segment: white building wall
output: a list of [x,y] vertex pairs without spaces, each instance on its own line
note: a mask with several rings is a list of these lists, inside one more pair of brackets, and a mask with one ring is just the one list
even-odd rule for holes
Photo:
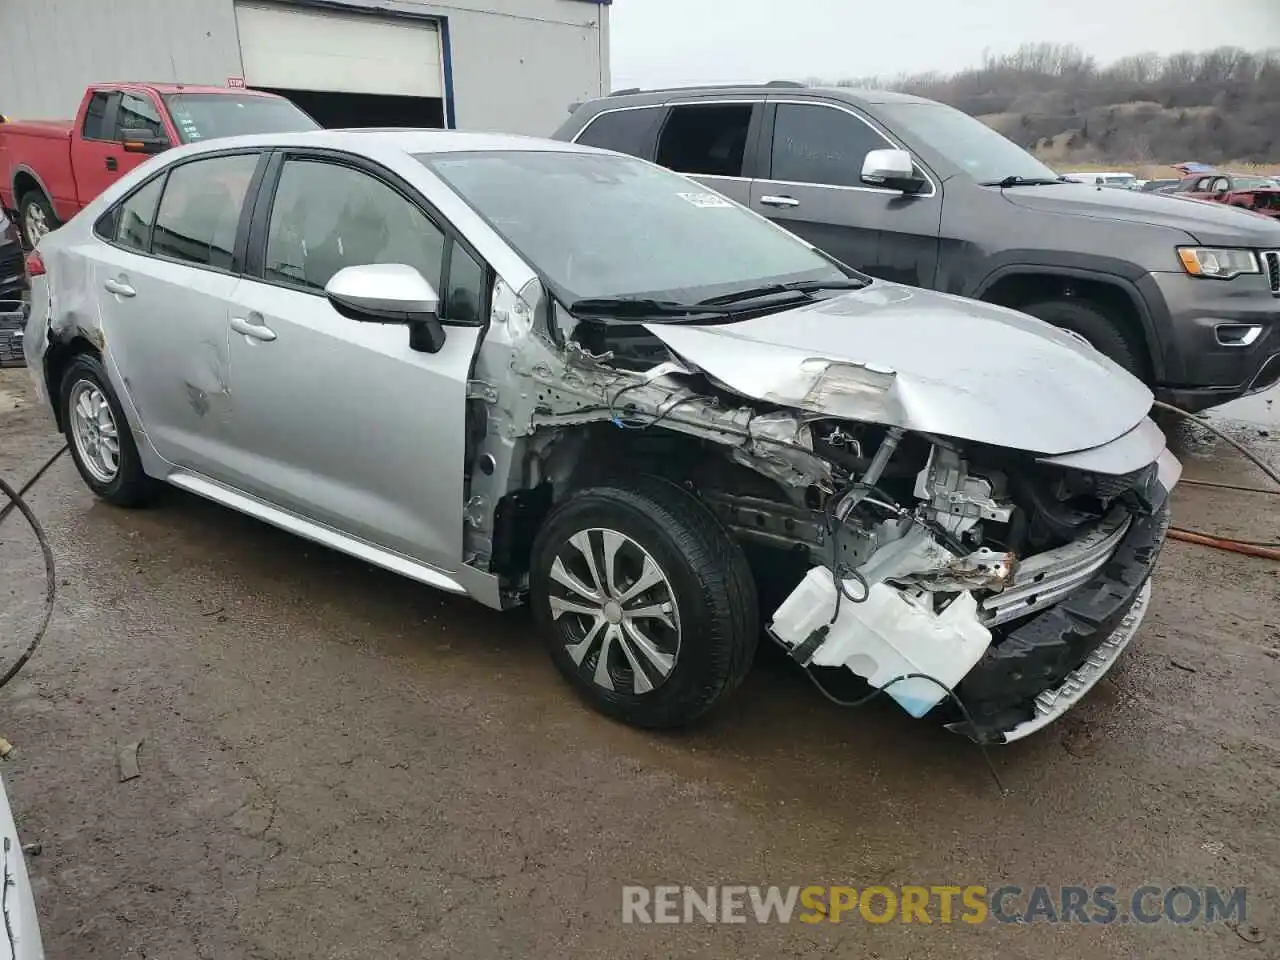
[[[87,84],[115,80],[221,84],[242,73],[233,0],[0,0],[0,112],[14,118],[51,119],[72,117]],[[602,95],[609,88],[609,6],[587,0],[464,0],[458,3],[437,3],[424,0],[344,0],[344,7],[439,16],[447,25],[455,127],[546,136],[562,123],[570,103]]]

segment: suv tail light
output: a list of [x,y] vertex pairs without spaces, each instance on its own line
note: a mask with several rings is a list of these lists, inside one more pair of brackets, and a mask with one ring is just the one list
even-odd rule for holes
[[38,252],[32,251],[27,255],[25,263],[27,273],[29,278],[45,275],[47,271],[42,258]]

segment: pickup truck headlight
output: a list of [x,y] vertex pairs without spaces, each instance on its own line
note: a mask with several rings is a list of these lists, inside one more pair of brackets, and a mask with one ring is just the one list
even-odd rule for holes
[[1258,260],[1253,251],[1244,249],[1180,247],[1177,252],[1185,272],[1195,276],[1225,280],[1231,279],[1242,274],[1255,274],[1260,272]]

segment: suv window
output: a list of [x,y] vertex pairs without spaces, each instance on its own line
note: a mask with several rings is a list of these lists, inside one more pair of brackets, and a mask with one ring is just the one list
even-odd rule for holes
[[150,235],[164,179],[162,174],[149,182],[116,207],[102,225],[100,234],[126,248],[144,253],[148,252],[150,244]]
[[864,122],[840,109],[816,104],[782,104],[777,105],[772,148],[770,180],[840,186],[860,186],[863,161],[870,150],[892,148],[892,144]]
[[264,276],[269,281],[321,291],[337,271],[348,266],[381,263],[400,263],[414,266],[439,292],[445,239],[441,230],[417,207],[390,186],[361,171],[334,163],[305,159],[291,159],[284,164],[274,200],[267,239]]
[[581,144],[618,151],[643,158],[648,154],[654,128],[663,113],[663,107],[644,108],[615,110],[599,114],[591,120],[575,141]]
[[127,129],[143,129],[157,137],[166,136],[157,106],[147,98],[136,94],[122,93],[116,119],[114,135],[110,139],[123,140],[123,131]]
[[112,140],[111,131],[107,129],[106,120],[111,98],[119,95],[108,92],[100,91],[92,95],[87,106],[82,128],[82,138],[96,140]]
[[681,173],[713,176],[742,177],[750,123],[754,107],[752,103],[729,104],[698,104],[677,106],[672,108],[658,141],[656,159],[658,164]]
[[239,154],[192,161],[173,168],[169,174],[156,218],[152,241],[152,253],[194,264],[225,270],[230,270],[241,209],[259,158],[257,154]]

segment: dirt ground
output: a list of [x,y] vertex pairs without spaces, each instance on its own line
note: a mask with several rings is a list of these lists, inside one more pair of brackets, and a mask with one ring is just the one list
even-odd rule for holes
[[[1001,799],[973,746],[881,702],[854,713],[827,704],[777,656],[762,656],[742,691],[706,724],[681,735],[642,734],[602,719],[569,696],[523,616],[500,615],[400,579],[174,490],[152,510],[125,512],[94,501],[64,456],[30,496],[58,556],[59,597],[50,633],[22,673],[0,693],[0,733],[17,746],[2,773],[24,841],[41,841],[43,855],[29,859],[48,956],[59,958],[424,958],[578,957],[1133,958],[1261,960],[1280,956],[1280,564],[1170,542],[1155,578],[1153,607],[1134,645],[1083,705],[1044,733],[992,754],[1010,794]],[[1249,938],[1227,925],[873,924],[624,926],[621,885],[634,884],[1113,884],[1125,891],[1146,883],[1247,886]],[[0,530],[0,659],[7,663],[30,635],[41,607],[42,571],[30,532],[12,515]],[[61,445],[19,371],[0,371],[0,476],[19,483]],[[1280,541],[1280,499],[1186,486],[1177,491],[1177,524]],[[1184,431],[1175,436],[1189,476],[1262,482],[1222,445]],[[141,740],[139,778],[120,783],[116,757],[121,745]],[[1277,460],[1276,428],[1240,428]]]

